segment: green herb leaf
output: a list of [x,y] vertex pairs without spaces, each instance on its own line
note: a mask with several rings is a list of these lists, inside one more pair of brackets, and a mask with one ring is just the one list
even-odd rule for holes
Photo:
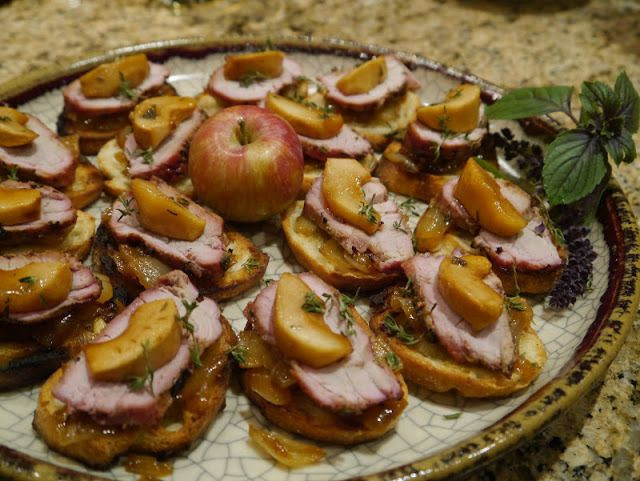
[[130,391],[139,391],[143,389],[146,384],[148,384],[151,394],[155,396],[153,388],[154,372],[151,366],[149,348],[150,343],[148,339],[141,343],[145,364],[145,373],[141,376],[136,376],[130,379],[129,384]]
[[238,81],[241,87],[246,88],[257,82],[262,82],[268,78],[262,73],[258,71],[253,70],[248,72],[241,77]]
[[401,369],[402,368],[402,364],[400,360],[394,352],[390,350],[390,351],[387,352],[385,356],[385,360],[388,365],[393,372],[397,371]]
[[239,344],[236,344],[231,350],[230,352],[233,357],[237,363],[241,365],[245,363],[246,361],[246,357],[247,349],[246,347]]
[[443,418],[447,420],[455,420],[461,417],[462,413],[460,412],[456,412],[458,413],[450,413],[452,414],[443,415]]
[[551,205],[568,204],[584,198],[593,191],[608,173],[608,167],[602,145],[598,137],[592,136],[589,131],[582,129],[577,129],[560,134],[548,147],[543,168],[543,185]]
[[258,268],[260,265],[259,261],[255,258],[253,257],[249,257],[242,265],[247,271],[251,272]]
[[571,116],[571,95],[574,87],[566,86],[553,86],[549,87],[521,88],[513,90],[506,94],[500,99],[485,109],[485,116],[490,119],[518,119],[542,115],[554,112],[563,112]]
[[[578,123],[579,127],[588,128],[593,128],[598,131],[607,127],[607,120],[616,119],[621,108],[619,100],[612,89],[602,82],[597,81],[595,82],[583,82],[580,95],[581,105],[581,112],[580,119]],[[623,118],[619,117],[618,123],[621,128]]]
[[631,83],[625,71],[621,72],[616,80],[614,90],[621,103],[620,115],[623,117],[624,127],[632,134],[637,132],[639,127],[640,111],[640,99],[637,92]]
[[519,311],[526,311],[526,306],[525,301],[520,296],[516,295],[517,296],[505,296],[505,301],[507,310],[512,311],[512,310]]
[[324,313],[325,307],[324,301],[313,292],[309,291],[305,293],[305,299],[303,304],[302,309],[308,312],[315,313]]
[[409,345],[416,344],[419,340],[417,337],[407,332],[403,326],[401,326],[391,314],[386,314],[383,322],[385,330],[388,332],[390,336],[396,337],[405,344]]
[[635,159],[636,155],[636,148],[630,132],[624,127],[619,135],[601,139],[603,146],[614,162],[618,165],[622,162],[629,163]]
[[352,297],[345,294],[340,294],[339,299],[339,317],[346,321],[347,326],[345,331],[345,335],[351,335],[355,334],[354,324],[355,320],[352,314],[350,309],[355,303],[358,293],[358,292]]
[[23,283],[31,285],[35,283],[36,279],[34,276],[25,276],[27,277],[20,278],[18,282]]

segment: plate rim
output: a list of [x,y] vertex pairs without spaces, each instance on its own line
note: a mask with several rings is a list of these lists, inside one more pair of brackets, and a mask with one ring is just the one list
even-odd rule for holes
[[[493,461],[539,431],[564,411],[605,373],[621,347],[632,325],[640,297],[640,276],[635,275],[640,268],[640,232],[630,205],[617,182],[613,179],[597,215],[604,228],[605,239],[610,252],[609,271],[609,286],[601,298],[596,317],[572,357],[555,377],[535,392],[520,406],[490,426],[470,437],[432,455],[402,466],[357,478],[365,480],[423,480],[450,479],[465,474]],[[322,53],[361,58],[384,54],[393,54],[412,68],[424,68],[461,81],[475,83],[482,88],[483,102],[492,103],[504,93],[504,89],[471,73],[464,72],[423,56],[389,48],[333,38],[249,36],[214,37],[198,36],[140,43],[80,56],[62,63],[38,69],[0,84],[0,101],[16,106],[64,84],[81,73],[101,63],[125,54],[146,52],[152,60],[162,61],[172,57],[197,58],[217,52],[237,51],[258,46],[268,41],[284,50],[311,53]],[[39,474],[55,472],[61,479],[93,481],[106,479],[39,460],[0,443],[0,474],[11,479],[31,479]],[[524,125],[529,134],[557,134],[556,125],[550,118],[527,120]]]

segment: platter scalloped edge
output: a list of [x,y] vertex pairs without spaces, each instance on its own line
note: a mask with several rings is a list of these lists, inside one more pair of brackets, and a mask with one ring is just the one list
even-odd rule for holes
[[[612,182],[599,211],[598,218],[603,227],[604,237],[609,250],[608,285],[600,300],[597,314],[571,357],[561,368],[556,376],[534,392],[517,408],[481,431],[441,451],[408,464],[358,478],[370,480],[427,480],[446,479],[466,473],[494,460],[543,428],[582,395],[603,375],[616,355],[632,325],[640,295],[640,279],[637,275],[640,265],[640,248],[638,227],[630,206],[617,183]],[[200,58],[210,54],[240,50],[265,43],[266,38],[239,37],[230,39],[192,38],[160,41],[125,47],[70,62],[65,66],[56,66],[36,71],[0,85],[0,101],[16,106],[63,85],[70,79],[99,64],[121,55],[136,52],[147,52],[152,60],[162,61],[173,57]],[[490,103],[502,94],[502,89],[475,76],[416,55],[334,39],[312,39],[308,37],[269,39],[274,45],[286,51],[314,54],[320,53],[359,59],[391,52],[412,68],[432,70],[453,80],[475,83],[482,87],[484,101]],[[82,481],[105,479],[101,477],[83,473],[40,460],[5,445],[0,445],[0,477],[19,480],[36,479],[52,479]],[[528,133],[554,133],[554,126],[550,120],[534,119],[522,124]]]

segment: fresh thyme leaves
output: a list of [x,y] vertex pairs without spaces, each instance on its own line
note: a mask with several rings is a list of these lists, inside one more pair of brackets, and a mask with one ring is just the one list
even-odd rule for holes
[[116,209],[120,214],[118,221],[125,217],[135,213],[135,211],[131,205],[131,199],[124,195],[120,195],[119,200],[124,208]]
[[461,417],[462,413],[460,412],[456,412],[458,413],[454,413],[443,415],[443,418],[447,420],[455,420]]
[[243,365],[246,361],[247,348],[246,347],[239,344],[237,344],[231,349],[230,353],[237,363]]
[[182,303],[186,310],[184,315],[175,317],[177,321],[181,322],[183,326],[191,338],[191,342],[190,353],[192,361],[196,367],[201,367],[202,363],[200,357],[200,347],[195,335],[195,327],[189,320],[190,317],[193,311],[197,308],[198,304],[196,301],[192,302],[182,299]]
[[394,351],[388,351],[385,356],[385,360],[388,365],[393,372],[397,371],[401,369],[402,368],[402,364],[400,360],[397,356]]
[[339,299],[339,317],[344,320],[345,320],[347,325],[344,334],[347,335],[351,335],[355,334],[354,324],[355,320],[350,310],[354,305],[358,295],[358,290],[355,295],[351,297],[345,294],[340,294]]
[[419,213],[416,208],[415,202],[416,202],[414,199],[410,198],[401,203],[399,206],[405,215],[410,216],[417,216],[420,214]]
[[19,282],[22,283],[31,285],[35,283],[36,279],[34,276],[27,276],[19,279]]
[[154,372],[151,366],[149,348],[150,343],[148,339],[141,343],[143,354],[145,365],[145,373],[141,376],[136,376],[131,379],[129,383],[129,388],[133,391],[140,391],[147,385],[149,386],[149,390],[154,397],[155,395],[153,388]]
[[134,100],[138,97],[138,93],[134,90],[129,81],[125,78],[123,73],[119,72],[120,83],[118,89],[118,96]]
[[376,212],[373,205],[373,198],[369,201],[361,202],[361,206],[358,213],[366,218],[369,223],[374,224],[378,224],[378,219],[376,215]]
[[[551,206],[572,204],[586,199],[594,192],[598,201],[611,175],[610,159],[616,164],[632,162],[636,157],[635,145],[631,136],[637,132],[640,119],[640,98],[624,71],[617,78],[613,88],[601,82],[583,82],[580,94],[581,107],[579,119],[573,115],[571,107],[572,87],[548,87],[515,89],[484,111],[488,118],[517,119],[563,111],[574,123],[576,128],[562,132],[546,149],[542,171],[543,186]],[[595,201],[589,210],[595,209],[599,203]]]
[[402,232],[406,234],[410,234],[409,233],[403,223],[399,220],[398,220],[393,223],[393,228],[398,231]]
[[526,311],[526,305],[524,299],[519,296],[506,296],[505,301],[506,307],[508,311]]
[[241,87],[246,88],[257,82],[262,82],[268,78],[262,73],[256,70],[252,70],[243,75],[238,81]]
[[406,295],[411,296],[415,295],[415,289],[414,282],[409,277],[404,287],[404,291]]
[[17,181],[19,180],[18,175],[18,168],[15,166],[9,166],[7,170],[7,178],[11,180]]
[[249,257],[242,265],[247,271],[252,272],[257,269],[260,265],[259,260],[253,257]]
[[409,345],[416,344],[419,339],[415,336],[407,332],[403,326],[401,326],[391,314],[387,313],[383,321],[384,327],[390,336],[396,337],[405,344]]
[[311,291],[305,292],[305,299],[303,304],[302,309],[308,312],[315,313],[324,313],[325,308],[325,304],[323,300]]
[[7,116],[0,116],[0,121],[3,122],[7,122],[11,121],[11,117]]

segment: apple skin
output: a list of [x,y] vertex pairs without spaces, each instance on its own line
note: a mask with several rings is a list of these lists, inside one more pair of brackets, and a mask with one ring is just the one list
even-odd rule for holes
[[[264,220],[283,211],[295,200],[302,185],[304,164],[302,149],[298,136],[290,125],[281,118],[267,110],[253,105],[240,105],[224,109],[203,123],[193,137],[189,151],[188,169],[197,197],[227,220],[250,222]],[[244,146],[241,142],[240,125],[243,121],[248,140]]]

